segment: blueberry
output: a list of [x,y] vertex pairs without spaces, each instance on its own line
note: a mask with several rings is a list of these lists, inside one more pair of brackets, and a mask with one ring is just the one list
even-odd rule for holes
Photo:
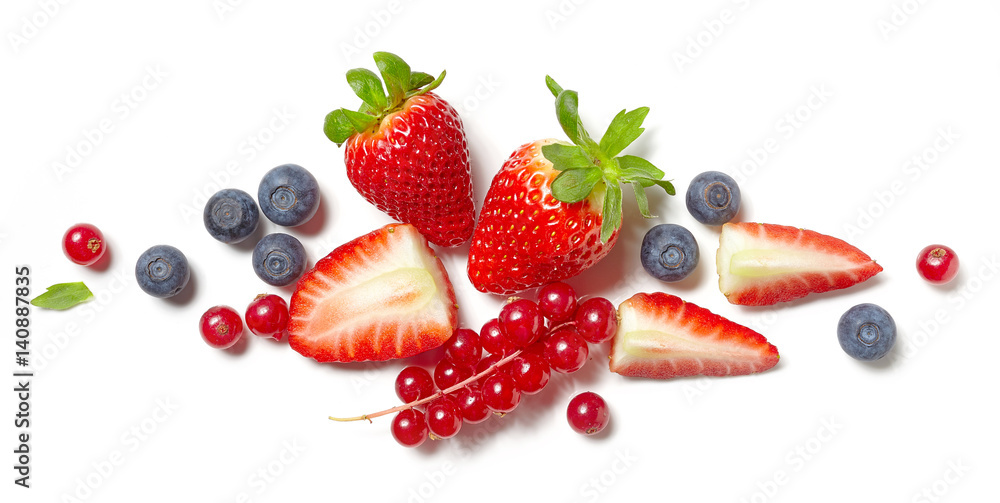
[[294,237],[283,233],[273,233],[265,236],[256,244],[252,257],[254,271],[263,281],[273,286],[285,286],[294,283],[304,271],[306,264],[306,256],[304,248],[300,241]]
[[867,303],[862,303],[851,308],[843,314],[839,321],[837,329],[838,338],[841,346],[846,353],[856,359],[870,361],[879,359],[886,355],[894,345],[896,334],[896,325],[891,315],[878,305]]
[[688,210],[695,219],[704,224],[711,225],[721,225],[733,219],[740,209],[741,197],[739,186],[733,178],[721,172],[715,171],[707,171],[696,176],[689,185],[686,195],[686,203]]
[[663,281],[670,282],[680,281],[689,275],[695,268],[699,261],[699,249],[695,238],[686,228],[673,224],[661,224],[651,228],[645,235],[642,242],[640,253],[641,262],[644,269],[652,276]]
[[318,184],[313,175],[299,165],[291,164],[285,164],[269,170],[262,179],[258,191],[258,200],[262,211],[267,218],[278,225],[291,227],[303,224],[313,217],[319,206],[320,196]]
[[185,255],[175,247],[167,245],[156,245],[145,251],[136,262],[135,271],[136,280],[141,289],[149,295],[160,298],[172,297],[184,289],[190,278],[190,270]]
[[205,227],[214,238],[222,242],[231,244],[240,242],[248,237],[256,230],[259,220],[259,214],[257,206],[252,197],[246,192],[236,189],[223,189],[214,194],[206,204],[203,216]]

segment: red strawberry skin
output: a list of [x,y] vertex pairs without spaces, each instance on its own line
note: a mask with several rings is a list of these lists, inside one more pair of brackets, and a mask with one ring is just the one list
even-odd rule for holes
[[408,99],[399,111],[386,115],[377,131],[353,134],[348,140],[344,156],[349,180],[365,199],[396,220],[414,225],[433,243],[440,246],[456,246],[469,241],[475,224],[475,206],[467,140],[460,117],[453,107],[431,92]]
[[780,225],[756,223],[728,223],[722,226],[719,251],[717,255],[717,267],[720,278],[720,289],[732,304],[758,306],[771,305],[804,297],[809,294],[847,288],[867,280],[882,271],[882,267],[862,251],[840,239],[809,230]]
[[552,138],[522,145],[506,161],[494,178],[487,193],[473,237],[469,253],[468,272],[471,282],[479,291],[497,294],[511,294],[574,276],[591,267],[609,253],[617,240],[619,230],[615,231],[603,245],[600,240],[604,191],[600,186],[587,198],[575,203],[565,203],[555,199],[551,191],[551,183],[559,173],[541,153],[541,147],[556,142]]
[[779,359],[777,348],[768,342],[763,335],[668,293],[657,292],[651,294],[639,293],[619,305],[619,328],[614,338],[610,359],[610,370],[624,376],[661,379],[702,375],[707,376],[726,376],[745,375],[762,372],[775,366]]
[[343,244],[322,259],[298,281],[290,303],[289,342],[292,348],[301,354],[321,362],[345,362],[402,358],[438,347],[450,338],[458,323],[455,294],[444,267],[419,231],[410,224],[391,224]]

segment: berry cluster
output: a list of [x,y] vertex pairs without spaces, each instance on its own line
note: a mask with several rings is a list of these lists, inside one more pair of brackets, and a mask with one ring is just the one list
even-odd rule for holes
[[[456,436],[464,423],[474,424],[484,421],[492,414],[503,415],[514,411],[523,396],[539,393],[549,381],[552,372],[571,373],[581,369],[589,357],[589,343],[598,344],[609,341],[617,331],[618,321],[615,306],[605,298],[593,297],[580,302],[572,286],[559,282],[539,288],[537,302],[527,299],[513,299],[503,306],[498,317],[487,321],[479,332],[465,328],[457,330],[444,346],[444,355],[431,372],[420,366],[408,366],[399,373],[395,382],[395,392],[405,404],[380,412],[343,420],[369,419],[396,412],[391,428],[392,435],[402,446],[419,447],[427,438],[442,439]],[[598,397],[589,398],[585,407],[570,406],[567,419],[580,433],[591,434],[600,431],[608,422],[607,404]],[[590,424],[583,428],[576,428],[580,424]]]

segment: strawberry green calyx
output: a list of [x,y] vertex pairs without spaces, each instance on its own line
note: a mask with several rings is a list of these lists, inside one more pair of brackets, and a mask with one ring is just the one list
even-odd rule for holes
[[360,67],[347,71],[347,81],[363,103],[357,111],[343,108],[332,111],[325,117],[324,132],[328,138],[339,146],[354,134],[376,129],[386,116],[401,109],[406,100],[426,93],[438,87],[446,75],[444,71],[436,78],[426,73],[411,71],[410,66],[398,56],[387,52],[375,52],[373,56],[382,78],[371,71]]
[[652,218],[645,189],[654,185],[660,187],[669,195],[675,195],[675,189],[669,181],[663,180],[664,172],[645,159],[636,156],[619,154],[641,135],[644,130],[641,125],[649,111],[649,107],[641,107],[631,111],[621,110],[615,117],[599,142],[593,140],[582,124],[578,110],[578,95],[576,91],[564,90],[550,77],[546,75],[546,84],[556,99],[555,106],[559,123],[573,144],[555,143],[542,147],[542,155],[553,164],[553,169],[561,172],[552,182],[552,194],[557,200],[568,203],[578,202],[587,198],[599,185],[603,185],[605,193],[602,214],[601,242],[606,243],[622,223],[622,196],[621,183],[630,183],[633,187],[639,210],[644,217]]

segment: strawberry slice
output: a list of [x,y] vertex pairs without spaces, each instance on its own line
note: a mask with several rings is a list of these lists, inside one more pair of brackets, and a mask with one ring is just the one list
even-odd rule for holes
[[446,271],[419,231],[411,224],[390,224],[342,245],[334,250],[300,278],[290,302],[289,343],[293,349],[320,362],[378,360],[407,357],[439,346],[448,340],[457,326],[457,307],[455,295]]
[[745,375],[765,371],[775,366],[779,358],[777,348],[768,342],[764,336],[748,328],[670,294],[657,292],[651,294],[639,293],[622,303],[618,308],[619,328],[614,338],[610,359],[610,370],[625,376],[663,379],[701,375],[710,376]]
[[781,225],[754,223],[726,223],[722,228],[717,259],[720,289],[732,304],[761,306],[798,299],[808,294],[846,288],[866,280],[883,270],[870,257],[857,248],[837,238],[808,230]]

